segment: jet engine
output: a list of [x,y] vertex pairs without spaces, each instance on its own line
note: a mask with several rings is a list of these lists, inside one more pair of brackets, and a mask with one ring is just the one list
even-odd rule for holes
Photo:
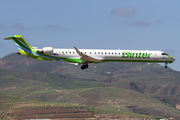
[[45,47],[42,49],[38,49],[37,52],[49,55],[52,55],[53,53],[53,47]]

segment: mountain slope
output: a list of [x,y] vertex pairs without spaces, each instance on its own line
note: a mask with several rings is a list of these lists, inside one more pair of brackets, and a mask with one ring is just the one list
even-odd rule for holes
[[35,60],[21,56],[12,54],[5,57],[0,60],[0,91],[13,95],[30,99],[50,102],[65,103],[78,104],[91,106],[100,108],[105,109],[109,109],[117,111],[122,111],[132,113],[136,113],[148,115],[158,116],[158,115],[166,117],[174,116],[178,116],[180,113],[180,111],[175,108],[176,104],[179,102],[180,96],[180,72],[174,71],[169,68],[165,69],[165,68],[157,64],[137,63],[110,63],[90,64],[90,67],[86,70],[82,71],[79,66],[70,65],[66,63],[56,62],[52,62]]

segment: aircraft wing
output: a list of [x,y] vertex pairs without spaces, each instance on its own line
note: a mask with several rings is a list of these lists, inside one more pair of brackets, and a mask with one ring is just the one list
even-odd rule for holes
[[82,64],[86,63],[87,62],[101,62],[101,60],[96,59],[92,57],[86,55],[81,52],[75,47],[74,47],[76,51],[79,55],[80,56],[82,57],[80,59],[82,60]]

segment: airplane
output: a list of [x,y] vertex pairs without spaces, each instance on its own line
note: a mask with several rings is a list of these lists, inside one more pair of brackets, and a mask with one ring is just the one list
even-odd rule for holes
[[77,49],[75,46],[74,49],[56,49],[52,47],[45,47],[41,49],[36,48],[38,47],[33,47],[28,44],[21,35],[14,35],[10,36],[6,37],[8,38],[4,38],[4,40],[8,40],[13,39],[15,43],[19,50],[16,54],[23,55],[36,59],[40,60],[55,61],[61,61],[66,62],[71,64],[80,65],[82,64],[81,69],[83,70],[88,68],[89,67],[88,63],[94,63],[113,62],[146,62],[165,63],[165,68],[167,68],[167,64],[174,63],[175,59],[166,53],[161,51],[138,50],[111,50],[103,49],[105,50],[97,49]]

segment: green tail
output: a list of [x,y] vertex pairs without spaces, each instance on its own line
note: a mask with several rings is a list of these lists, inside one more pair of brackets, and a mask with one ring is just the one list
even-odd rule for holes
[[10,36],[6,38],[3,39],[6,40],[13,39],[20,52],[20,53],[24,54],[25,53],[30,53],[31,54],[36,52],[36,49],[35,49],[28,44],[23,38],[21,35],[14,35]]
[[36,49],[32,47],[25,41],[21,35],[14,35],[10,36],[6,38],[4,38],[4,40],[8,40],[13,39],[13,40],[18,48],[19,50],[18,54],[27,56],[35,59],[42,60],[46,60],[53,61],[53,60],[52,56],[46,55],[42,53],[37,52],[37,49]]

